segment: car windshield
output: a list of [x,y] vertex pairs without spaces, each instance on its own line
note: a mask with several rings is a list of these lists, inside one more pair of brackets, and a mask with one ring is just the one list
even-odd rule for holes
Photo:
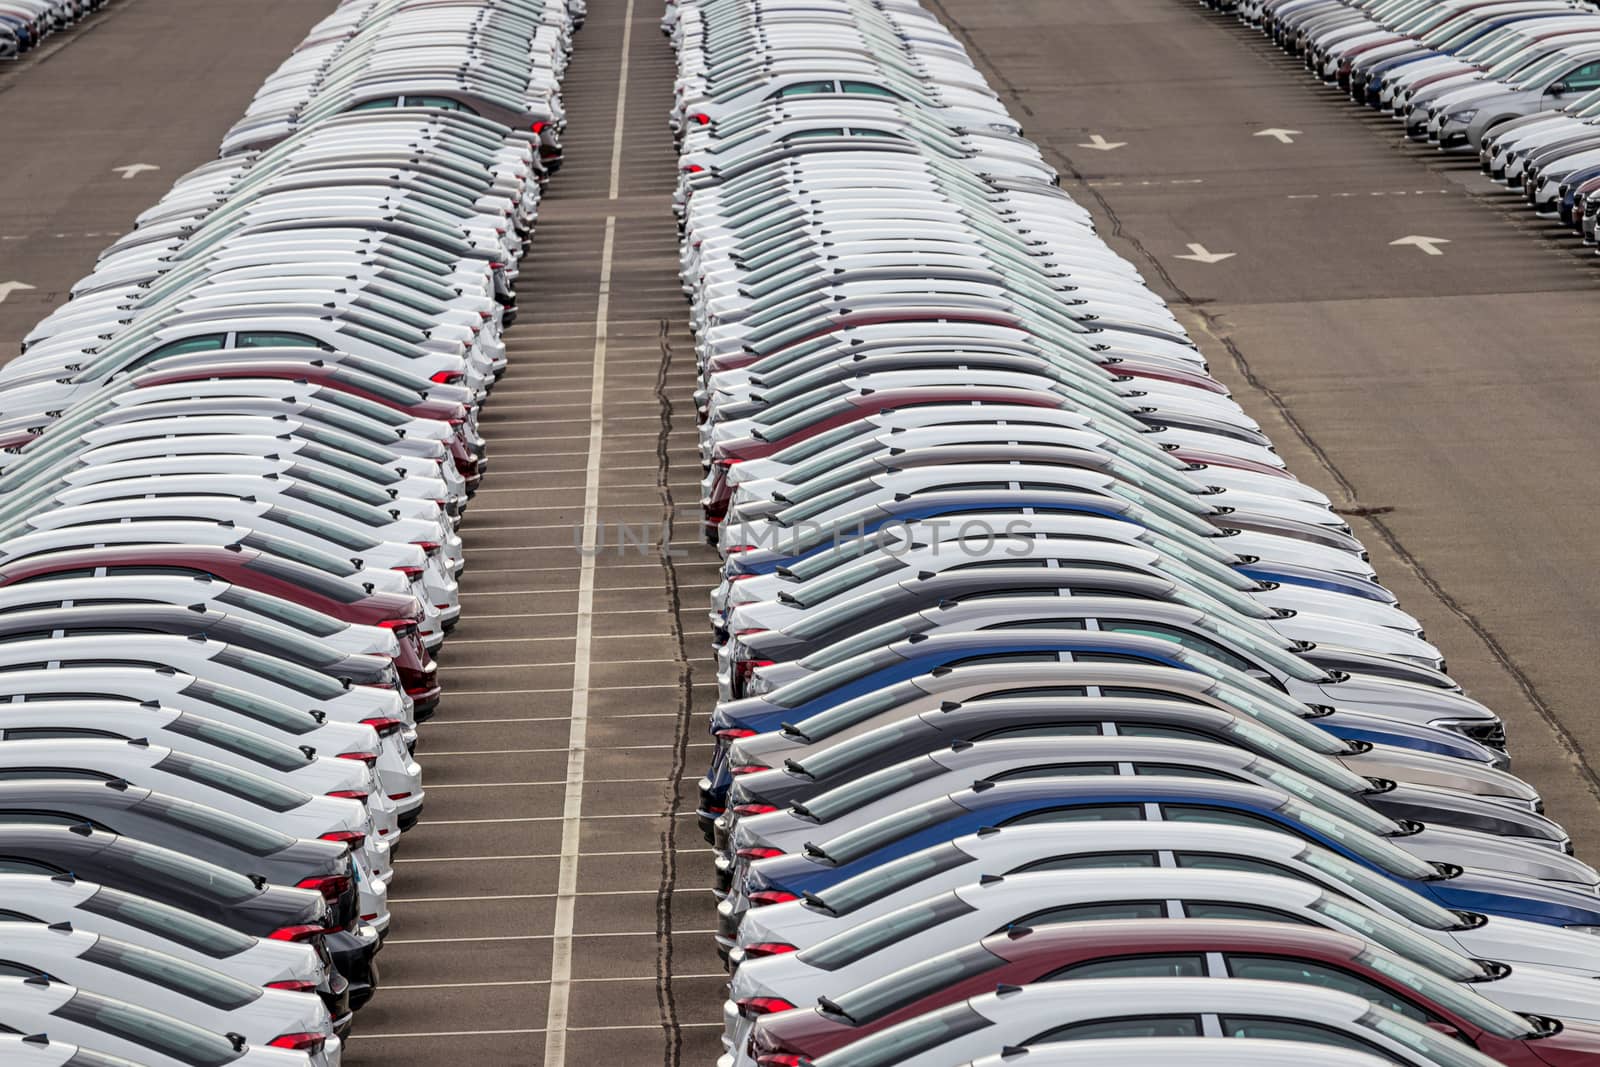
[[1381,838],[1347,822],[1294,800],[1289,800],[1280,807],[1281,813],[1311,830],[1337,842],[1378,868],[1397,876],[1415,880],[1429,880],[1437,877],[1437,872],[1431,865]]
[[254,820],[236,816],[214,808],[158,793],[152,793],[138,805],[138,809],[151,815],[154,819],[172,823],[204,836],[258,856],[268,856],[295,845],[296,839]]
[[913,937],[954,918],[977,910],[952,891],[867,921],[800,951],[796,957],[802,963],[828,971],[836,970],[854,963],[887,947]]
[[906,662],[893,648],[881,648],[854,657],[783,686],[767,695],[767,700],[782,708],[796,708],[835,690],[867,677],[881,670]]
[[1343,887],[1423,928],[1444,931],[1459,928],[1461,920],[1456,915],[1420,895],[1362,866],[1350,862],[1321,846],[1309,845],[1296,858],[1310,867],[1336,879],[1335,888]]
[[52,1015],[94,1031],[111,1035],[191,1067],[222,1067],[240,1058],[246,1050],[236,1050],[229,1038],[164,1015],[127,1003],[79,989],[67,1002],[53,1011]]
[[118,843],[113,856],[119,865],[125,864],[156,884],[173,883],[206,896],[218,898],[230,903],[238,903],[255,897],[259,891],[255,883],[245,876],[215,865],[187,857],[175,852],[123,838]]
[[954,843],[946,843],[905,856],[824,889],[811,902],[821,910],[836,917],[844,916],[900,891],[922,883],[938,874],[969,863],[973,858]]
[[289,661],[234,646],[227,646],[213,657],[213,661],[317,699],[328,700],[337,699],[343,695],[345,688],[331,677]]
[[888,767],[849,782],[792,806],[794,811],[819,823],[826,823],[899,792],[907,787],[945,773],[945,769],[932,759],[920,758]]
[[101,887],[78,905],[81,909],[170,940],[189,949],[220,960],[235,956],[252,948],[256,942],[254,938],[189,911],[107,887]]
[[875,579],[904,568],[905,564],[893,554],[883,554],[866,559],[850,566],[837,568],[825,576],[804,583],[798,588],[779,599],[805,609],[815,608],[842,593],[856,591],[859,587]]
[[858,1026],[868,1024],[956,984],[1001,967],[1007,962],[978,944],[915,963],[896,972],[834,997],[828,1009],[842,1015]]
[[215,596],[217,602],[266,618],[317,638],[327,638],[347,628],[345,624],[330,616],[285,599],[234,586]]
[[[1474,1050],[1459,1040],[1402,1017],[1397,1014],[1375,1006],[1359,1020],[1360,1024],[1420,1054],[1424,1062],[1437,1067],[1498,1067],[1498,1062]],[[1530,1029],[1524,1024],[1524,1034]]]
[[991,1021],[961,1003],[876,1032],[815,1060],[813,1067],[889,1067],[993,1025]]
[[215,747],[249,762],[277,771],[291,772],[305,768],[312,759],[303,749],[274,740],[259,733],[185,712],[168,725],[168,730]]
[[920,831],[960,817],[967,810],[946,795],[916,806],[908,810],[878,819],[830,839],[818,846],[808,845],[806,851],[836,867],[846,865]]
[[1464,956],[1416,932],[1365,907],[1328,894],[1324,894],[1310,906],[1314,910],[1334,921],[1341,927],[1358,934],[1364,938],[1455,982],[1471,982],[1485,979],[1490,973],[1483,963]]
[[165,954],[101,936],[80,958],[168,989],[215,1008],[233,1012],[250,1004],[262,997],[262,990],[221,973]]
[[313,800],[310,795],[276,781],[228,765],[178,752],[172,752],[154,765],[155,769],[210,786],[222,792],[274,811],[285,812],[302,806]]
[[199,701],[227,709],[244,716],[294,734],[304,734],[314,731],[319,724],[316,716],[282,703],[255,695],[242,690],[196,679],[181,692]]

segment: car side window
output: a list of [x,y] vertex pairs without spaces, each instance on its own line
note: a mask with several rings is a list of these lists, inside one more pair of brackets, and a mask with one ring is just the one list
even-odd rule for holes
[[1058,856],[1037,860],[1013,869],[1007,874],[1053,871],[1117,868],[1153,868],[1159,866],[1159,858],[1154,852],[1101,852]]
[[879,96],[895,99],[905,99],[899,94],[880,86],[869,83],[850,81],[841,82],[843,91],[848,94]]
[[1187,917],[1201,919],[1234,920],[1309,925],[1313,925],[1301,918],[1277,909],[1254,905],[1215,901],[1183,901],[1183,911]]
[[1197,778],[1233,782],[1243,781],[1240,777],[1230,773],[1204,768],[1174,764],[1165,764],[1141,762],[1134,764],[1135,775]]
[[789,97],[830,93],[834,91],[834,82],[830,80],[823,80],[797,83],[783,88],[770,95],[769,99],[780,99]]
[[1186,953],[1132,956],[1110,959],[1093,960],[1064,967],[1044,975],[1037,981],[1077,980],[1105,978],[1149,978],[1206,977],[1205,960],[1203,955]]
[[1144,817],[1143,807],[1138,804],[1104,804],[1100,805],[1083,805],[1055,808],[1027,813],[1005,821],[1002,825],[1008,826],[1053,823],[1116,821],[1141,821]]
[[1223,958],[1232,977],[1272,981],[1293,982],[1354,994],[1406,1017],[1425,1024],[1432,1021],[1432,1016],[1410,1000],[1400,997],[1379,983],[1337,967],[1308,960],[1236,953],[1227,953]]
[[0,975],[11,977],[30,978],[49,977],[45,972],[23,964],[8,960],[0,960]]
[[1214,642],[1185,630],[1160,624],[1138,621],[1109,619],[1101,620],[1100,627],[1104,631],[1137,635],[1169,641],[1218,660],[1238,670],[1250,670],[1257,669],[1255,665],[1224,649]]
[[984,740],[998,738],[1083,736],[1098,736],[1102,733],[1099,725],[1090,723],[1056,723],[1014,727],[998,730],[984,734],[973,740]]
[[164,357],[194,352],[219,350],[225,346],[226,334],[209,334],[170,342],[143,354],[127,365],[127,369],[142,367]]
[[351,111],[361,111],[394,108],[399,105],[399,97],[385,97],[364,102],[347,109]]
[[1562,80],[1571,92],[1583,92],[1600,87],[1600,61],[1595,61],[1584,64],[1570,73]]
[[1024,1046],[1061,1042],[1106,1039],[1124,1039],[1158,1037],[1197,1037],[1202,1035],[1201,1022],[1197,1016],[1163,1015],[1083,1021],[1043,1032],[1017,1044]]
[[1052,778],[1082,776],[1108,776],[1118,774],[1118,769],[1116,763],[1074,763],[1044,765],[1019,768],[989,776],[988,781],[1003,781],[1023,779]]
[[1256,814],[1230,809],[1198,805],[1164,804],[1160,808],[1164,821],[1183,822],[1201,822],[1261,829],[1269,829],[1282,834],[1285,828],[1272,820]]
[[1166,917],[1165,903],[1159,901],[1112,901],[1079,904],[1043,909],[1020,918],[1009,925],[1035,927],[1046,925],[1080,922],[1143,919],[1158,919]]
[[1293,1020],[1242,1016],[1223,1016],[1220,1020],[1224,1036],[1230,1038],[1246,1038],[1304,1042],[1364,1052],[1390,1062],[1398,1062],[1386,1050],[1353,1035],[1315,1024]]
[[331,350],[331,346],[326,345],[307,335],[292,332],[270,331],[242,331],[236,335],[235,346],[243,348],[304,347]]

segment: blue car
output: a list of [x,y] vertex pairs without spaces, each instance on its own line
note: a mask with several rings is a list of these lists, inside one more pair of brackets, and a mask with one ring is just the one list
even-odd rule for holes
[[1350,823],[1276,789],[1215,780],[1172,777],[1129,778],[1065,777],[976,783],[972,788],[932,800],[824,841],[807,843],[803,853],[764,859],[736,873],[723,930],[735,928],[745,906],[801,898],[920,850],[992,827],[1063,822],[1160,819],[1167,821],[1219,822],[1273,830],[1310,841],[1409,888],[1444,907],[1566,927],[1600,926],[1600,896],[1528,878],[1425,861]]
[[[710,731],[717,740],[709,770],[700,782],[699,817],[704,827],[722,813],[733,774],[727,757],[734,740],[783,728],[815,740],[879,713],[939,691],[927,682],[965,665],[1038,663],[1113,662],[1198,672],[1214,680],[1244,712],[1254,704],[1270,705],[1301,718],[1314,718],[1321,727],[1347,740],[1413,748],[1504,766],[1504,756],[1455,731],[1360,713],[1304,705],[1218,660],[1162,639],[1113,632],[1053,630],[990,630],[914,637],[858,655],[764,695],[722,703],[711,716]],[[1017,687],[997,678],[995,692],[1014,692]]]

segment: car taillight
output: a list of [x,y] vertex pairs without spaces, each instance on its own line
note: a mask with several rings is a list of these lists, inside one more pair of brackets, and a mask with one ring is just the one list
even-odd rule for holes
[[379,757],[379,754],[375,752],[356,751],[354,752],[346,752],[338,754],[338,758],[349,760],[355,760],[363,762],[369,767],[375,767]]
[[751,729],[734,727],[732,728],[726,728],[716,731],[714,736],[720,739],[730,741],[752,736],[757,732]]
[[731,768],[730,773],[735,777],[743,775],[761,772],[772,769],[764,765],[756,764],[747,764]]
[[[753,573],[741,573],[728,576],[727,580],[731,583],[746,580],[757,576]],[[729,555],[740,552],[753,550],[755,546],[745,545],[731,547],[728,551]]]
[[735,631],[734,636],[739,637],[768,632],[765,628],[748,628]]
[[691,164],[683,168],[683,173],[693,174],[703,172],[704,168],[697,164]]
[[401,566],[393,568],[405,576],[408,581],[420,580],[425,575],[425,568],[413,566]]
[[748,898],[750,904],[757,907],[774,905],[799,899],[797,895],[786,891],[776,890],[762,890],[750,894]]
[[741,1016],[752,1020],[767,1014],[793,1010],[796,1006],[781,998],[757,996],[740,999],[736,1001],[736,1006]]
[[284,980],[267,983],[266,988],[300,992],[315,992],[317,988],[317,983],[307,980]]
[[429,541],[412,542],[424,550],[427,554],[431,555],[441,550],[441,543]]
[[540,134],[547,124],[545,121],[534,121],[529,129],[536,134]]
[[[296,887],[320,892],[325,899],[331,901],[337,901],[352,885],[349,875],[331,875],[305,878],[296,883]],[[323,839],[328,839],[326,834]]]
[[366,837],[366,833],[359,831],[342,830],[338,831],[331,831],[320,835],[320,839],[333,842],[346,844],[350,851],[354,851],[362,847]]
[[381,627],[390,629],[395,632],[398,637],[408,636],[418,629],[417,621],[408,619],[389,619],[378,623]]
[[430,376],[430,381],[440,384],[457,384],[463,381],[465,377],[464,373],[459,371],[439,371]]
[[699,124],[703,126],[710,124],[711,119],[709,115],[704,113],[697,113],[691,117]]
[[369,797],[369,793],[365,791],[355,790],[337,790],[328,793],[327,796],[338,798],[358,800],[365,803]]
[[770,813],[778,810],[775,806],[762,803],[749,803],[735,806],[732,810],[736,814],[741,816],[756,815]]
[[371,726],[381,737],[389,736],[401,730],[405,724],[400,720],[388,717],[374,717],[361,720],[363,724]]
[[801,1055],[784,1052],[765,1053],[758,1056],[756,1060],[757,1067],[800,1067],[805,1061]]
[[747,959],[768,957],[795,952],[797,947],[790,944],[778,942],[757,942],[742,947],[744,956]]
[[334,932],[332,929],[318,925],[300,924],[279,928],[267,936],[270,940],[287,941],[301,943],[311,941],[319,936]]
[[737,850],[737,857],[746,860],[758,860],[785,855],[784,850],[765,846],[752,846]]
[[267,1043],[271,1047],[314,1054],[321,1051],[327,1038],[323,1033],[303,1032],[283,1034]]
[[772,665],[776,661],[764,660],[739,660],[734,663],[734,674],[739,683],[748,684],[757,669]]
[[387,795],[389,800],[396,801],[407,799],[413,795],[411,791],[406,791]]

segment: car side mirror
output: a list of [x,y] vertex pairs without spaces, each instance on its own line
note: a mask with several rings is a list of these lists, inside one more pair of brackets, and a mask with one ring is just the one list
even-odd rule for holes
[[1548,94],[1552,96],[1560,96],[1569,91],[1569,87],[1567,83],[1563,82],[1558,82],[1549,87]]

